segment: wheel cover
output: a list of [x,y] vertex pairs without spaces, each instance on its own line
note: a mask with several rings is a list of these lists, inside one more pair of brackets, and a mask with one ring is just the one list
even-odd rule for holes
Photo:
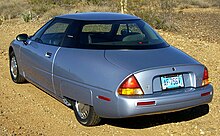
[[18,75],[18,68],[15,56],[14,55],[11,59],[11,68],[10,66],[11,73],[14,79],[16,79]]
[[86,119],[87,118],[89,114],[90,106],[76,101],[75,103],[75,107],[78,114],[81,118],[82,119]]

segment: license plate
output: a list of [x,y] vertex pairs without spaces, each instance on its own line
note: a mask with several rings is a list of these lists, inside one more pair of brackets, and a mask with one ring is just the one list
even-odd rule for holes
[[182,74],[177,74],[175,75],[161,76],[161,80],[162,88],[163,90],[172,89],[184,87],[183,76]]

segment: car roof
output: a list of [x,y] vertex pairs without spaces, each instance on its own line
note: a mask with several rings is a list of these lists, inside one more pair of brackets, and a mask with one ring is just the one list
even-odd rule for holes
[[141,18],[138,18],[138,17],[127,14],[116,13],[112,12],[84,12],[82,13],[68,14],[57,16],[55,17],[59,18],[63,18],[76,20],[89,21],[97,21],[118,20],[136,20]]

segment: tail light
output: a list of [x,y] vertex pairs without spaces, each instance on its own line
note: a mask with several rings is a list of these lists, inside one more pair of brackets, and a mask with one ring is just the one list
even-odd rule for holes
[[126,96],[135,95],[142,95],[144,94],[143,91],[140,86],[137,80],[133,74],[132,76],[128,77],[120,86],[118,90],[118,94],[121,95],[128,95]]
[[205,86],[209,84],[210,82],[208,74],[208,70],[205,66],[203,76],[202,86]]

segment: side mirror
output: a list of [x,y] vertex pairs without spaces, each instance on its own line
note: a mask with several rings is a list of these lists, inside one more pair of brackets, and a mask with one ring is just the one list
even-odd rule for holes
[[26,34],[19,34],[16,38],[16,40],[24,42],[26,42],[28,38],[28,35]]

